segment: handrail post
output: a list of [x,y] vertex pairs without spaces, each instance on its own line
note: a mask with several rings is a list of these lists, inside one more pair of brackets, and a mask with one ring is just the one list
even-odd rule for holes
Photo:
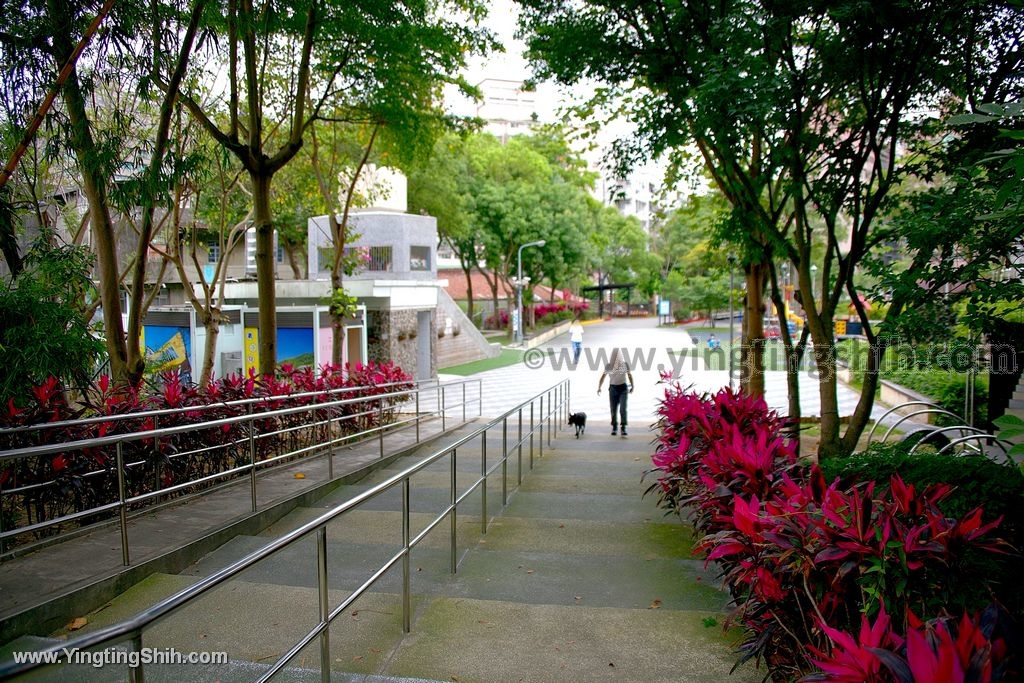
[[320,657],[321,679],[323,683],[330,683],[332,670],[329,635],[329,620],[330,616],[329,601],[327,547],[327,533],[326,524],[317,530],[317,568],[319,612],[320,622],[324,627],[320,634]]
[[487,435],[486,428],[481,435],[481,476],[482,480],[481,491],[481,534],[485,535],[487,531]]
[[464,381],[461,386],[462,388],[462,422],[465,423],[466,421],[466,384]]
[[518,446],[517,453],[517,484],[522,485],[522,479],[523,433],[523,419],[522,408],[520,407],[518,411],[518,435],[517,442]]
[[478,417],[482,417],[482,403],[483,399],[482,390],[482,379],[477,379],[478,389]]
[[440,407],[442,422],[442,431],[446,431],[446,420],[445,397],[445,387],[441,384],[440,391]]
[[549,389],[548,396],[548,408],[546,416],[547,418],[547,424],[548,444],[549,448],[551,447],[552,435],[553,419],[556,409],[552,404],[554,399],[551,396],[551,392]]
[[534,416],[534,404],[532,400],[530,403],[530,447],[529,456],[531,469],[533,468],[534,456],[535,419]]
[[127,525],[126,476],[122,441],[118,441],[116,445],[116,459],[118,483],[119,515],[120,530],[122,550],[122,560],[124,566],[130,566],[129,542],[128,538]]
[[[163,466],[162,459],[160,458],[159,443],[159,436],[154,435],[153,441],[154,455],[154,490],[159,491],[161,487],[161,478]],[[160,417],[154,415],[153,420],[153,431],[158,430],[159,426],[158,422]]]
[[507,447],[507,417],[502,419],[502,505],[506,507],[508,503],[507,486],[507,458],[508,454]]
[[420,443],[420,389],[418,386],[415,390],[415,423],[416,443]]
[[411,629],[410,552],[410,525],[410,478],[406,477],[403,481],[402,488],[402,541],[404,550],[402,563],[403,571],[403,633],[409,633]]
[[538,458],[543,458],[544,442],[544,428],[545,424],[544,409],[544,395],[542,394],[537,398],[539,399],[538,414],[538,418],[539,422],[538,426],[540,431],[538,442],[539,446]]
[[255,433],[254,418],[251,403],[248,408],[249,416],[249,452],[250,462],[249,466],[250,472],[250,482],[251,504],[252,513],[257,511],[257,501],[256,462]]
[[379,444],[380,458],[384,458],[384,424],[383,405],[384,399],[382,398],[378,400],[378,425],[377,425],[379,440]]
[[333,446],[332,408],[328,407],[326,420],[327,440],[328,480],[332,482],[334,478],[333,457],[334,453]]
[[450,480],[450,505],[453,507],[450,515],[450,572],[454,575],[457,571],[457,508],[456,504],[457,494],[457,449],[453,449],[451,455]]
[[[144,678],[143,659],[141,655],[137,667],[129,667],[129,679],[130,683],[144,683]],[[132,652],[142,653],[142,636],[141,632],[136,632],[131,639],[132,645]]]

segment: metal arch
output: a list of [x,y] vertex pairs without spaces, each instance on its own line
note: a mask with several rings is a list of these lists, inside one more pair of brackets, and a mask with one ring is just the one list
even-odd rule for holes
[[867,444],[865,445],[870,445],[875,432],[875,430],[882,421],[891,414],[896,411],[903,408],[914,405],[925,405],[929,407],[941,409],[941,406],[931,402],[918,400],[903,403],[889,409],[876,421],[874,423],[868,435]]
[[[988,440],[994,441],[1003,451],[1004,455],[1007,455],[1008,450],[1004,444],[1012,446],[1012,442],[997,437],[986,432],[982,434],[975,434],[962,437],[952,441],[940,450],[936,455],[941,455],[954,446],[972,440],[977,440],[981,441]],[[984,445],[980,450],[981,454],[984,455]]]
[[929,439],[932,435],[957,430],[964,432],[971,432],[974,434],[989,434],[982,429],[965,425],[959,425],[955,426],[949,426],[934,430],[928,433],[928,435],[922,438],[912,447],[908,453],[908,455],[913,455],[919,446]]
[[[943,414],[958,419],[963,419],[957,415],[944,409],[938,408],[928,409],[913,412],[904,416],[903,416],[892,425],[891,425],[882,438],[882,443],[885,443],[893,430],[903,422],[915,416],[926,414]],[[867,444],[870,445],[870,440]]]

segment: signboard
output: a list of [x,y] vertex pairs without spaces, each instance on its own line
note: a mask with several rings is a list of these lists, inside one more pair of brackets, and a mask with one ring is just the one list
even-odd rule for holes
[[670,315],[670,300],[660,300],[658,306],[658,315],[662,316],[666,316]]
[[246,327],[244,333],[244,346],[243,350],[244,360],[244,369],[247,377],[251,370],[258,374],[259,372],[259,344],[258,329],[254,327]]

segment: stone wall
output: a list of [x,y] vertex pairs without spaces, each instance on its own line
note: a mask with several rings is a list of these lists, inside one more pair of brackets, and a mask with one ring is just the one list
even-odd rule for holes
[[[413,377],[418,375],[418,346],[421,342],[418,330],[418,310],[367,310],[368,350],[369,359],[378,362],[391,361]],[[436,376],[436,322],[432,314],[428,341],[431,345],[431,358],[430,377]]]

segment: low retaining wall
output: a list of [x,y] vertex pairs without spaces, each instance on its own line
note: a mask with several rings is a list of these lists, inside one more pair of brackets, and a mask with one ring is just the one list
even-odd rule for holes
[[524,343],[524,348],[529,349],[534,348],[550,340],[551,339],[567,332],[572,321],[568,320],[559,323],[547,330],[533,337],[526,339]]
[[[900,385],[886,380],[879,380],[880,391],[879,398],[883,403],[893,407],[911,401],[925,401],[934,404],[934,400]],[[918,404],[898,409],[896,413],[903,416],[919,411],[927,409],[927,406]],[[936,416],[933,412],[929,414],[915,416],[915,421],[923,420],[929,424],[933,423]]]

